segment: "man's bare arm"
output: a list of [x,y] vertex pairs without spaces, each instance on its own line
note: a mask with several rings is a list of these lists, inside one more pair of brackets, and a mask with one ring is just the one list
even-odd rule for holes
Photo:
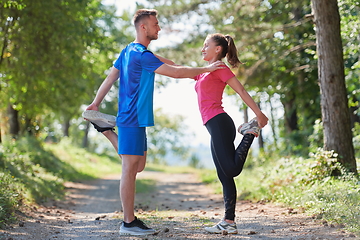
[[160,56],[156,54],[154,54],[159,60],[169,65],[176,65],[174,62],[166,58]]
[[192,78],[202,73],[215,71],[215,70],[224,68],[224,63],[220,61],[211,64],[205,67],[192,67],[182,66],[170,65],[165,63],[155,70],[155,73],[175,78]]
[[119,77],[119,70],[114,67],[113,66],[109,74],[105,79],[99,88],[95,97],[92,103],[88,106],[87,110],[97,110],[98,107],[104,98],[111,88],[113,84]]

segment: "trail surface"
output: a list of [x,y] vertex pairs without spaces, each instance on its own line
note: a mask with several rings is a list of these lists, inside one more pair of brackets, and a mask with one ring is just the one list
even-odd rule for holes
[[292,209],[284,208],[272,204],[243,201],[238,201],[236,214],[239,233],[235,235],[209,234],[203,230],[203,226],[210,226],[218,222],[223,217],[223,205],[221,195],[216,195],[212,193],[211,189],[199,182],[196,176],[192,174],[172,174],[147,171],[139,174],[139,178],[148,179],[153,179],[157,181],[156,192],[136,195],[136,215],[145,220],[152,227],[158,230],[158,234],[145,237],[120,236],[118,232],[122,216],[121,211],[118,188],[120,176],[112,176],[107,178],[79,183],[67,183],[66,186],[69,193],[66,200],[61,202],[50,202],[43,206],[31,209],[23,219],[14,226],[5,230],[0,230],[0,240],[28,240],[32,239],[41,240],[50,239],[75,240],[130,239],[260,239],[264,240],[277,239],[302,240],[329,239],[360,239],[354,235],[346,232],[341,227],[318,220]]

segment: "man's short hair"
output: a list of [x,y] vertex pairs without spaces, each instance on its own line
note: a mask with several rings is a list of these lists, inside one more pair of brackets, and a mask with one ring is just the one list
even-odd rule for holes
[[156,17],[157,15],[157,10],[153,9],[141,9],[137,10],[133,18],[133,21],[136,28],[137,26],[141,20],[145,18],[149,18],[150,16],[151,15]]

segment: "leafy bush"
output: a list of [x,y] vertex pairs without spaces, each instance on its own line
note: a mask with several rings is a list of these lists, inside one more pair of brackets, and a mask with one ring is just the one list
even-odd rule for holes
[[[311,152],[315,152],[319,146],[323,146],[323,125],[320,119],[319,119],[315,121],[313,134],[309,136],[310,147],[309,148]],[[355,122],[354,128],[352,129],[353,135],[353,143],[355,151],[356,158],[360,158],[360,123]]]
[[353,129],[353,141],[355,152],[356,157],[359,158],[360,158],[360,123],[355,123],[355,125]]
[[7,171],[1,172],[0,170],[0,229],[5,223],[5,221],[12,221],[14,217],[13,213],[18,206],[21,201],[22,203],[23,197],[21,194],[22,193],[17,190],[22,187],[20,187],[16,179]]
[[345,171],[336,161],[334,152],[319,149],[314,153],[310,154],[310,158],[281,158],[276,161],[269,161],[261,165],[254,164],[254,168],[246,168],[241,175],[237,178],[239,189],[239,197],[243,199],[272,201],[282,203],[288,206],[302,208],[311,213],[330,221],[345,225],[350,230],[360,232],[360,183],[357,177],[352,174]]
[[308,139],[310,143],[309,151],[311,152],[315,152],[319,146],[323,146],[323,125],[320,118],[315,121],[314,128],[314,130],[312,135],[310,135]]
[[337,160],[337,156],[339,155],[333,151],[326,151],[321,148],[318,148],[318,151],[314,153],[309,153],[310,157],[309,162],[307,168],[309,172],[308,177],[306,180],[308,184],[315,180],[321,180],[331,176],[337,176],[341,175],[346,174],[346,171]]

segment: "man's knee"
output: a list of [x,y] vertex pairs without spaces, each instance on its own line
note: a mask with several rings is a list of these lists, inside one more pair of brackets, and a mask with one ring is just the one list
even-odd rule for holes
[[138,172],[142,172],[144,170],[146,163],[146,152],[145,152],[143,157],[142,157],[138,163],[137,173]]
[[137,172],[142,172],[143,171],[145,167],[145,163],[142,163],[140,161],[138,167]]

